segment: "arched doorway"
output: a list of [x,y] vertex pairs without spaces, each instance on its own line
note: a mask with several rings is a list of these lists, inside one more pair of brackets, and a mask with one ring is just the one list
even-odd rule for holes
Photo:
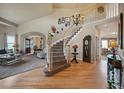
[[[45,35],[39,32],[28,32],[28,33],[25,33],[20,36],[20,48],[24,53],[30,53],[31,52],[34,46],[35,46],[34,43],[31,41],[34,40],[33,38],[36,38],[36,37],[40,39],[36,41],[41,42],[41,44],[39,45],[40,47],[39,49],[44,49],[46,44],[46,38]],[[42,40],[40,41],[40,40]],[[42,41],[42,42],[41,41]]]
[[91,37],[92,36],[88,35],[84,37],[83,42],[83,61],[86,62],[91,62]]

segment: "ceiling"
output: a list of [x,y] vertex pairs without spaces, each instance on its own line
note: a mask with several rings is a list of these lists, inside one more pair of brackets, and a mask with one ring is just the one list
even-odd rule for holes
[[28,3],[22,4],[24,3],[17,3],[19,4],[13,3],[15,4],[11,3],[12,4],[7,3],[3,4],[5,3],[0,3],[0,17],[4,18],[8,20],[17,24],[23,23],[23,22],[27,21],[40,17],[50,14],[52,11],[52,6],[53,8],[52,4],[38,3],[37,4],[33,3]]
[[88,3],[90,4],[84,3],[76,3],[78,4],[70,3],[53,3],[55,4],[49,3],[0,3],[0,17],[1,17],[17,24],[20,24],[30,20],[35,19],[39,17],[41,17],[49,14],[52,13],[53,8],[72,8],[72,9],[76,8],[76,7],[80,9],[80,11],[84,14],[89,10],[94,8],[99,5],[100,5],[102,4]]
[[53,6],[55,8],[70,8],[83,7],[91,5],[89,6],[94,5],[96,4],[92,4],[82,3],[54,3]]
[[102,6],[106,4],[104,3],[54,3],[53,6],[55,8],[69,8],[74,9],[72,10],[78,9],[81,14],[86,15],[87,15],[87,13],[91,12],[93,9],[97,7],[102,5]]

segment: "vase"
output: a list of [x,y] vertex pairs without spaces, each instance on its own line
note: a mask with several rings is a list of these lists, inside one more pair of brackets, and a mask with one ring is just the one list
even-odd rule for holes
[[74,52],[78,51],[77,50],[77,48],[74,48]]

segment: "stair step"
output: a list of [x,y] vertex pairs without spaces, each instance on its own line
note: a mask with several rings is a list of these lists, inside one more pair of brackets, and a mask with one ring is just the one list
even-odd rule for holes
[[57,42],[56,44],[63,44],[63,41],[59,41],[61,42]]
[[53,51],[50,53],[55,54],[59,54],[64,52],[62,51]]
[[63,43],[57,43],[54,45],[63,45]]
[[63,50],[52,50],[55,52],[63,52]]
[[55,50],[62,51],[63,51],[63,48],[54,48],[56,47],[52,48],[52,51],[57,51]]
[[61,64],[60,65],[64,63],[68,63],[67,62],[65,59],[64,61],[54,62],[53,63],[54,65],[58,64],[57,65]]
[[53,58],[57,58],[66,57],[64,55],[60,55],[60,57],[58,54],[57,56],[53,56]]
[[[53,62],[55,62],[66,61],[66,59],[64,58],[55,58],[54,57]],[[61,61],[59,61],[59,60],[60,60]]]
[[54,64],[53,67],[55,69],[61,68],[62,67],[68,64],[67,63],[66,61],[65,63],[61,64]]
[[53,54],[53,57],[62,56],[65,54]]
[[59,62],[54,61],[53,64],[62,64],[68,62],[65,60],[61,61],[57,61]]
[[53,61],[64,59],[65,59],[65,56],[53,56]]
[[52,46],[63,46],[63,44],[55,44]]
[[65,59],[60,59],[58,60],[54,60],[54,62],[52,63],[63,62],[67,60]]
[[53,56],[53,60],[55,58],[65,58],[65,56],[63,55],[59,56]]
[[53,66],[59,66],[64,64],[67,63],[66,61],[64,62],[60,62],[56,63],[58,62],[54,63],[53,62]]
[[50,52],[53,53],[63,53],[63,51],[58,52],[54,51]]
[[54,46],[51,48],[62,48],[63,50],[63,46]]
[[58,53],[52,53],[53,56],[60,56],[65,54],[62,52]]

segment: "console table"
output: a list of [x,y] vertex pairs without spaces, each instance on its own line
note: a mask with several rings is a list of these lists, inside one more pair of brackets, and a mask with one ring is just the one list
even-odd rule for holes
[[80,54],[75,52],[71,54],[73,54],[74,55],[72,60],[71,61],[71,62],[75,61],[77,64],[78,62],[76,58],[76,55]]
[[122,60],[120,56],[118,55],[117,54],[114,58],[112,54],[108,54],[107,56],[108,60],[107,65],[107,76],[108,88],[111,89],[121,89],[122,75],[123,68],[122,65]]

